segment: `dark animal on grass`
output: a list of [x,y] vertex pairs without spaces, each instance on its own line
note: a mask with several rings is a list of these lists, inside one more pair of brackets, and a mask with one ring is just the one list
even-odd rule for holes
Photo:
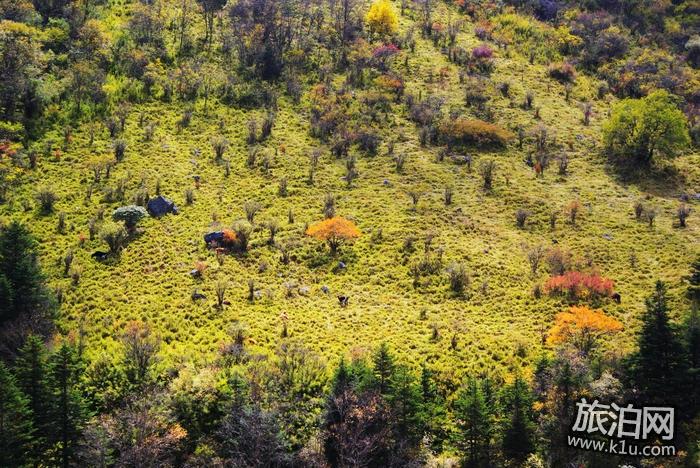
[[341,307],[346,307],[348,304],[349,300],[349,296],[338,296],[338,300]]
[[611,295],[611,298],[618,304],[622,303],[621,302],[621,296],[619,293],[615,292]]
[[93,253],[92,252],[91,257],[94,259],[98,261],[102,261],[106,260],[109,256],[110,255],[106,252],[101,251],[97,251]]

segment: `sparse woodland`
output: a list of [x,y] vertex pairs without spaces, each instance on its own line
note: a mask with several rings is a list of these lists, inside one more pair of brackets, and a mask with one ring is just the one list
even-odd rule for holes
[[[700,28],[698,4],[688,1],[608,2],[409,0],[0,0],[0,466],[370,467],[439,466],[502,467],[697,466],[700,462],[700,152]],[[676,409],[675,456],[666,458],[625,457],[574,449],[566,444],[579,398],[646,406],[671,406]]]

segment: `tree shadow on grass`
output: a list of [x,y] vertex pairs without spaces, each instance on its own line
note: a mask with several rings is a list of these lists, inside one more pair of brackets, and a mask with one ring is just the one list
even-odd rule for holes
[[608,163],[605,170],[608,175],[620,185],[626,188],[630,186],[635,186],[641,191],[657,197],[669,199],[677,199],[683,194],[686,188],[687,179],[684,174],[680,172],[678,168],[671,163],[664,163],[647,167],[641,167],[624,166]]

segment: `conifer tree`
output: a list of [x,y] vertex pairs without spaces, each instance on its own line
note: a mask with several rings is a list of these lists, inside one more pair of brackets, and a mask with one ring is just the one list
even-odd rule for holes
[[449,435],[446,429],[448,425],[447,416],[447,412],[444,399],[439,393],[433,376],[433,372],[424,364],[421,369],[420,385],[425,417],[426,432],[430,437],[430,444],[432,449],[437,452],[441,451],[443,443],[448,439]]
[[421,388],[414,377],[406,366],[398,365],[391,377],[390,392],[387,398],[390,407],[392,418],[394,437],[398,445],[405,447],[410,450],[418,447],[423,436],[425,428],[425,417],[422,398]]
[[26,396],[19,389],[15,378],[2,361],[0,361],[0,466],[22,466],[30,463],[30,459],[32,438],[33,434],[32,417]]
[[33,425],[35,429],[32,457],[38,461],[50,445],[55,433],[54,416],[54,400],[52,390],[51,374],[47,358],[47,352],[45,346],[40,337],[31,334],[27,339],[25,345],[20,349],[18,358],[15,363],[15,373],[18,387],[27,396],[27,402],[33,418]]
[[375,384],[380,394],[385,395],[390,391],[392,377],[395,367],[394,359],[387,344],[382,342],[373,357]]
[[60,447],[61,466],[68,467],[73,463],[77,444],[88,415],[85,402],[78,389],[78,380],[82,370],[82,364],[75,350],[64,342],[50,358],[50,369],[52,373],[52,381],[54,385],[53,397],[55,404],[54,408],[56,431],[55,437]]
[[483,391],[476,379],[471,378],[459,392],[454,405],[454,411],[459,431],[458,445],[464,453],[465,457],[463,461],[464,466],[477,467],[483,466],[487,463],[494,431],[493,416],[489,411]]
[[630,357],[630,378],[640,392],[645,404],[657,404],[676,405],[685,403],[685,397],[682,385],[685,378],[686,365],[681,344],[679,339],[669,320],[666,292],[666,287],[663,282],[657,281],[654,293],[646,301],[646,312],[642,318],[643,322],[641,333],[638,340],[638,351]]
[[23,314],[32,314],[37,308],[48,305],[48,296],[44,284],[45,278],[40,269],[36,257],[36,243],[27,229],[19,223],[15,221],[0,231],[0,273],[9,284],[9,289],[11,296],[12,310],[0,310],[0,323]]
[[696,414],[700,409],[700,311],[695,307],[691,310],[686,327],[686,343],[688,371],[688,382],[690,390],[691,399],[690,404],[690,414]]
[[509,416],[503,435],[503,452],[505,457],[521,463],[526,459],[528,455],[534,451],[534,425],[532,421],[531,398],[530,392],[526,382],[522,378],[518,376],[512,385],[505,390],[504,406],[505,414]]
[[691,264],[691,270],[690,274],[687,278],[688,284],[688,296],[693,303],[693,307],[696,308],[700,307],[700,256]]

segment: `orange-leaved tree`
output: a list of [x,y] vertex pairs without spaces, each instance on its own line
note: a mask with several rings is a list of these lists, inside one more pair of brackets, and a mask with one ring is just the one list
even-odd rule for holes
[[307,230],[306,234],[317,239],[327,242],[332,253],[336,252],[338,248],[342,243],[359,237],[361,233],[354,223],[342,217],[336,216],[310,226]]
[[551,345],[567,342],[572,344],[582,353],[587,354],[597,345],[597,341],[603,336],[618,332],[623,328],[622,323],[616,319],[607,315],[602,310],[593,310],[586,306],[572,306],[566,311],[558,313],[555,318],[555,323],[549,334],[548,341]]

